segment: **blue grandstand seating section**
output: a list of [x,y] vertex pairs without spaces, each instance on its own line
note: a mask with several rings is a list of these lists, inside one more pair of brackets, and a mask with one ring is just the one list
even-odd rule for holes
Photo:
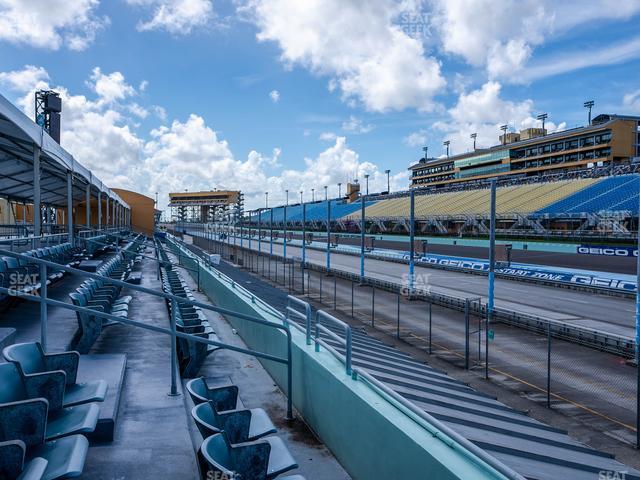
[[623,175],[621,176],[607,177],[579,191],[540,210],[536,213],[543,214],[586,213],[594,213],[606,211],[618,211],[629,210],[636,213],[638,209],[638,195],[640,188],[640,181],[637,175]]
[[[330,200],[331,206],[331,219],[336,220],[347,215],[357,212],[361,207],[360,202],[347,203],[341,200]],[[307,203],[306,212],[306,217],[307,221],[321,221],[327,219],[327,200],[313,203]],[[287,206],[287,221],[302,221],[302,204]],[[284,207],[273,208],[273,222],[282,222],[284,218]],[[270,218],[270,211],[264,211],[260,217],[262,222],[269,222]],[[365,202],[365,206],[368,207],[376,203],[375,201]]]

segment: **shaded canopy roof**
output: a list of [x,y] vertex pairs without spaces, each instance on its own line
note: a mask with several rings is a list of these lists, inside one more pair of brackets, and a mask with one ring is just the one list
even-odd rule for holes
[[91,195],[95,197],[100,192],[129,209],[129,205],[125,202],[63,148],[41,127],[35,123],[0,94],[0,194],[12,200],[30,202],[34,199],[33,171],[34,151],[40,148],[41,178],[41,202],[57,206],[67,206],[67,173],[71,172],[73,176],[73,191],[74,202],[85,200],[85,187],[91,185]]

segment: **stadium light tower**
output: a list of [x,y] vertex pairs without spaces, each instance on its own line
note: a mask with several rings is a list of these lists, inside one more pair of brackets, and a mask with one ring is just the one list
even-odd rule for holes
[[502,138],[503,136],[503,140],[502,144],[505,145],[506,143],[506,132],[508,128],[508,125],[506,124],[501,126],[500,127],[500,131],[501,129],[503,133]]
[[591,119],[592,107],[594,106],[594,102],[593,100],[589,100],[584,102],[583,106],[588,109],[588,125],[591,125]]
[[338,197],[341,198],[341,187],[342,183],[340,182],[338,182]]
[[311,189],[312,193],[312,202],[315,202],[315,188],[313,188]]
[[160,193],[156,191],[155,194],[156,198],[155,200],[156,208],[158,208],[158,193]]
[[328,186],[326,185],[324,186],[325,196],[325,201],[329,200],[328,199]]
[[287,189],[285,190],[286,198],[286,206],[288,206],[289,194],[289,190]]
[[366,194],[368,197],[369,193],[369,174],[365,174],[364,176],[366,181]]
[[300,204],[303,204],[303,192],[301,189],[300,194]]
[[537,115],[537,119],[542,121],[542,125],[543,135],[546,135],[545,125],[545,121],[548,117],[548,113],[544,113],[542,114]]
[[268,209],[268,192],[265,192],[265,209]]
[[390,193],[390,170],[386,168],[385,173],[387,177],[387,193]]
[[475,152],[476,148],[476,143],[477,133],[473,132],[470,136],[471,139],[473,139],[473,149]]
[[443,144],[446,148],[446,156],[449,157],[449,152],[450,140],[447,140],[443,142]]
[[425,160],[427,159],[428,155],[428,146],[424,146],[425,147],[422,147],[423,152],[424,150],[424,156]]

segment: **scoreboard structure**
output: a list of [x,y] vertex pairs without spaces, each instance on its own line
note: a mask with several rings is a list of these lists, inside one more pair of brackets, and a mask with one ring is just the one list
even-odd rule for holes
[[243,201],[243,194],[239,191],[217,190],[211,191],[189,192],[181,192],[169,193],[169,206],[171,210],[171,221],[202,223],[206,223],[226,221],[234,221],[242,216],[244,208]]

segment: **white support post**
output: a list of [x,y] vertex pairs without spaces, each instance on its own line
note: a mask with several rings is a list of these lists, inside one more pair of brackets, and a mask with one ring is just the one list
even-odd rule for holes
[[40,147],[34,144],[33,157],[33,184],[34,188],[33,199],[33,209],[34,231],[34,236],[38,238],[41,234],[41,190],[40,181],[41,177],[40,162]]
[[90,197],[91,185],[89,182],[86,187],[85,199],[86,205],[85,203],[86,223],[86,228],[89,229],[91,228],[91,199]]
[[67,174],[67,204],[68,238],[68,242],[74,245],[74,241],[73,208],[73,188],[72,184],[73,180],[72,176],[72,172],[68,171]]
[[102,193],[100,190],[98,193],[98,230],[102,230]]

